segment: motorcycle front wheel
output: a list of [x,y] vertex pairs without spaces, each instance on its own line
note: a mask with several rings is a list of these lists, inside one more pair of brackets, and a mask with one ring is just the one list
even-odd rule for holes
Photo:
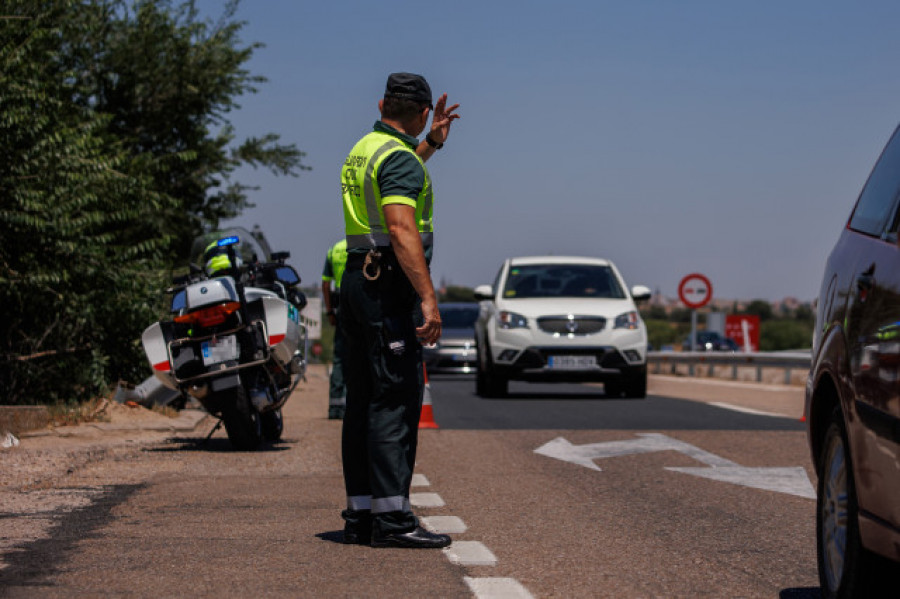
[[249,400],[249,396],[241,384],[234,388],[233,401],[227,402],[222,409],[222,417],[229,440],[236,451],[252,451],[258,448],[262,438],[262,426],[260,416]]

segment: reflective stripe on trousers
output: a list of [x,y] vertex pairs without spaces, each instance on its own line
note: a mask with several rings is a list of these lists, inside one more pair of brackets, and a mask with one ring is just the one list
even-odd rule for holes
[[411,510],[409,499],[403,496],[398,496],[383,498],[373,498],[370,496],[354,496],[347,498],[348,509],[357,511],[360,510],[371,510],[372,514],[392,512],[407,512]]

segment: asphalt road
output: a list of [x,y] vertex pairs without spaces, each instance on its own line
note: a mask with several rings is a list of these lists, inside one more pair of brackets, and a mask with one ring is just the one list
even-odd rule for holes
[[804,434],[796,416],[796,392],[761,387],[651,382],[651,397],[645,400],[608,400],[600,387],[513,385],[510,399],[484,401],[472,395],[472,380],[431,378],[437,430],[422,430],[412,498],[417,512],[432,528],[454,530],[451,551],[382,550],[341,544],[340,423],[327,420],[326,378],[316,371],[285,408],[286,439],[254,453],[233,453],[221,431],[204,444],[206,430],[92,448],[91,457],[64,475],[21,488],[15,507],[0,510],[0,597],[124,596],[441,597],[486,597],[818,597],[814,544],[814,502],[810,497],[812,476]]
[[430,377],[436,420],[442,428],[476,430],[534,429],[615,430],[665,429],[672,430],[798,431],[804,428],[798,419],[778,418],[725,409],[705,403],[650,393],[644,400],[606,398],[601,384],[584,384],[511,382],[509,396],[498,399],[485,399],[475,395],[473,377],[442,375]]

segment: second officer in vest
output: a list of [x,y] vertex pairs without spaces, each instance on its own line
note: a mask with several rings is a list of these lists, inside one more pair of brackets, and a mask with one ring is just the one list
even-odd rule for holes
[[[441,322],[427,261],[433,241],[432,215],[434,200],[431,180],[424,163],[445,142],[458,105],[447,108],[445,93],[433,107],[430,87],[422,76],[396,72],[388,77],[384,99],[378,102],[382,119],[354,146],[344,164],[341,175],[348,258],[341,286],[341,325],[347,341],[344,366],[347,396],[342,438],[342,452],[347,508],[342,514],[345,521],[344,542],[386,547],[438,548],[449,545],[451,538],[423,530],[410,509],[409,490],[415,460],[423,384],[421,343],[435,343],[440,336]],[[432,126],[422,143],[417,138],[424,130],[433,110]],[[421,301],[421,322],[413,320]]]
[[[325,310],[331,325],[335,328],[333,337],[332,366],[330,375],[328,419],[343,419],[345,410],[346,396],[343,368],[344,336],[341,330],[339,317],[340,309],[340,286],[347,259],[346,238],[335,243],[327,252],[323,270],[321,287]],[[331,289],[333,280],[335,288]]]

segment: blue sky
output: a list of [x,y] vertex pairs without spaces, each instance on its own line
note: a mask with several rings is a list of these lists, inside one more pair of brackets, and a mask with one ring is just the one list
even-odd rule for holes
[[[230,115],[240,137],[275,132],[307,153],[305,163],[314,169],[296,178],[279,178],[264,171],[242,170],[238,178],[261,187],[250,195],[257,206],[230,224],[260,225],[275,248],[289,250],[305,284],[318,284],[326,248],[343,234],[338,170],[350,148],[378,119],[377,104],[390,71],[410,71],[425,74],[436,94],[443,92],[462,106],[446,146],[428,163],[436,189],[434,281],[471,286],[491,282],[504,257],[520,255],[589,255],[613,259],[630,285],[643,284],[675,298],[681,277],[699,271],[711,280],[716,298],[812,299],[817,295],[824,264],[871,167],[900,118],[900,83],[895,62],[900,55],[900,2],[779,1],[479,2],[474,3],[244,1],[237,17],[245,21],[244,42],[264,42],[247,67],[270,80]],[[204,15],[219,16],[223,1],[198,1]]]

